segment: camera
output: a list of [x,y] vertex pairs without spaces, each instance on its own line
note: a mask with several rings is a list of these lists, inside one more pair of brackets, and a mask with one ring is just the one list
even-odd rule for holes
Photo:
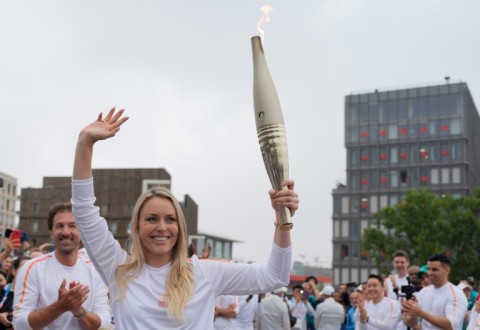
[[414,292],[416,292],[416,291],[415,287],[411,284],[411,279],[408,275],[407,277],[408,285],[402,285],[400,289],[401,293],[404,295],[406,300],[410,300],[413,296]]

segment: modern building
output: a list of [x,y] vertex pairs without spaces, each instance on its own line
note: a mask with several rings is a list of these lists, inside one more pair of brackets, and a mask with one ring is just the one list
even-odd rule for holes
[[16,210],[17,194],[17,179],[5,173],[0,172],[0,233],[3,233],[6,228],[13,228],[15,225]]
[[346,282],[358,282],[366,280],[369,274],[376,272],[367,252],[362,249],[362,232],[370,225],[373,216],[379,209],[397,204],[406,190],[412,188],[427,188],[438,194],[471,195],[476,187],[480,186],[480,118],[466,83],[450,83],[431,86],[382,91],[375,90],[369,93],[353,94],[345,97],[345,146],[347,150],[347,175],[346,184],[338,184],[332,193],[333,197],[333,280],[335,284]]
[[[136,200],[140,194],[151,187],[158,186],[171,187],[171,176],[164,168],[133,168],[131,169],[93,169],[93,173],[97,206],[99,206],[101,216],[107,219],[109,229],[122,246],[125,246],[130,230],[130,221]],[[43,177],[43,188],[22,188],[21,193],[20,216],[20,229],[29,234],[31,245],[36,246],[51,242],[50,234],[47,224],[48,210],[53,203],[69,201],[71,197],[71,177]],[[231,259],[232,253],[232,244],[235,240],[198,233],[198,206],[190,195],[185,195],[183,201],[179,201],[187,221],[187,232],[189,236],[189,242],[196,241],[208,243],[212,248],[211,257]],[[196,248],[200,253],[201,249]]]

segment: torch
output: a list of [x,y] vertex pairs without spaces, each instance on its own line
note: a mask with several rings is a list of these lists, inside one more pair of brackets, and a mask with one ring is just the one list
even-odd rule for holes
[[[268,175],[273,189],[277,190],[288,189],[281,184],[284,180],[289,178],[289,171],[288,152],[284,122],[281,108],[277,93],[266,62],[261,39],[258,35],[251,38],[253,59],[253,69],[254,73],[253,82],[253,90],[255,118],[258,138],[261,152]],[[290,230],[293,226],[290,211],[287,207],[282,207],[279,229],[285,231]]]

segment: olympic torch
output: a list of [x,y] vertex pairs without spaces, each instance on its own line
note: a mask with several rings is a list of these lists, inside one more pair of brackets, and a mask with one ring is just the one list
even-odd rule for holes
[[[289,171],[288,152],[284,121],[280,104],[274,84],[268,69],[263,50],[262,42],[260,36],[255,36],[251,38],[253,58],[253,69],[254,73],[253,82],[253,87],[255,118],[258,138],[262,155],[267,172],[273,189],[279,190],[288,188],[282,186],[282,182],[289,177]],[[293,227],[290,210],[284,206],[281,210],[281,217],[279,228],[284,231],[289,230]]]

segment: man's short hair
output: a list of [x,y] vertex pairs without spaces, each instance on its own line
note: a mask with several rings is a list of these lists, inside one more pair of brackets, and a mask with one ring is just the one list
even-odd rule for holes
[[398,250],[393,253],[393,259],[395,259],[397,257],[403,257],[408,261],[409,261],[409,257],[406,251],[402,250]]
[[296,289],[299,289],[300,291],[304,290],[303,286],[300,284],[296,284],[298,285],[294,285],[292,289],[292,291]]
[[373,278],[378,280],[383,287],[384,285],[384,281],[382,277],[376,274],[370,274],[368,278],[368,279],[372,279]]
[[442,254],[434,254],[427,260],[430,262],[439,262],[441,263],[443,267],[447,267],[450,268],[451,266],[451,260],[446,256]]
[[70,202],[64,202],[62,203],[57,203],[52,205],[49,210],[48,219],[48,228],[51,232],[53,228],[53,220],[55,216],[57,213],[68,212],[72,212],[72,206]]

